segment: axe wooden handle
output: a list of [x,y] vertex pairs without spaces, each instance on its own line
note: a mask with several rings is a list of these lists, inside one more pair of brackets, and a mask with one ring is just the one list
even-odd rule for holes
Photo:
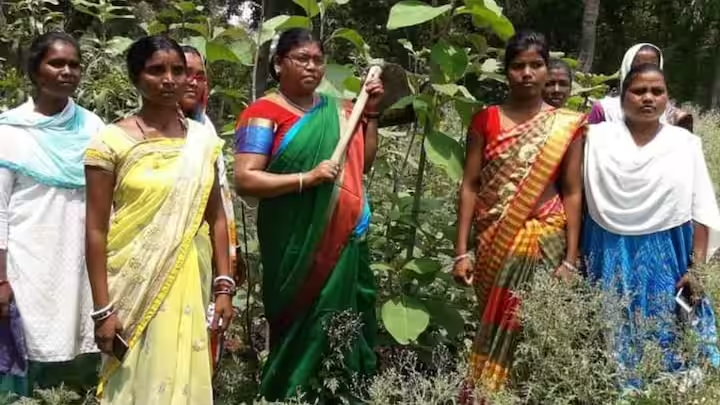
[[345,154],[351,138],[355,131],[367,102],[369,97],[364,84],[381,76],[382,70],[379,66],[371,67],[365,80],[359,96],[356,101],[348,120],[348,124],[344,131],[341,135],[338,143],[331,157],[334,162],[339,163],[342,158]]

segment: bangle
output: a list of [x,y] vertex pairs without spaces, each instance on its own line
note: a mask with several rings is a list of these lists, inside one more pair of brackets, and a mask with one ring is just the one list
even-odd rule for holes
[[93,319],[95,322],[99,322],[104,320],[108,318],[116,312],[114,311],[116,310],[112,309],[110,310],[98,317],[93,318]]
[[469,252],[467,252],[463,254],[455,257],[454,259],[454,263],[457,263],[467,258],[469,258],[471,257],[471,253]]
[[237,286],[236,285],[235,281],[232,277],[224,275],[220,275],[215,278],[213,284],[215,286],[217,286],[221,281],[225,281],[229,283],[233,289]]
[[367,119],[378,119],[382,113],[375,111],[372,112],[367,112],[363,113],[363,116]]
[[224,290],[219,290],[214,292],[215,297],[216,296],[221,295],[225,295],[234,296],[235,294],[235,293],[234,289],[222,289]]
[[298,172],[299,182],[299,193],[301,194],[303,191],[303,186],[304,174],[305,173],[301,172],[299,174]]
[[567,260],[564,260],[561,265],[574,272],[578,272],[579,271],[578,267],[573,264]]
[[98,310],[91,312],[90,316],[94,321],[98,321],[103,320],[107,318],[115,312],[114,305],[111,303]]

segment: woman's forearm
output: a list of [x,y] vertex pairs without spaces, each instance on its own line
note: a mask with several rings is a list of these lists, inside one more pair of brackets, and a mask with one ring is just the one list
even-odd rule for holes
[[110,302],[107,279],[107,256],[106,249],[107,231],[102,229],[87,229],[86,234],[86,256],[88,276],[91,289],[95,309],[107,306]]
[[697,222],[694,222],[693,247],[693,257],[694,263],[699,264],[704,264],[706,261],[709,239],[709,229],[708,227]]
[[115,179],[113,173],[92,167],[86,167],[86,219],[85,223],[86,235],[85,241],[86,247],[86,260],[89,282],[91,287],[94,305],[96,309],[104,307],[110,303],[107,278],[107,237],[112,207],[113,192]]
[[367,123],[365,130],[365,136],[364,143],[365,141],[364,156],[364,173],[368,173],[370,171],[375,160],[378,148],[378,119],[370,119]]
[[236,190],[239,195],[261,198],[269,198],[287,194],[298,193],[304,189],[315,186],[315,181],[309,172],[305,173],[280,174],[270,173],[260,170],[247,170],[243,172],[235,172],[235,178]]
[[207,204],[205,212],[205,219],[210,228],[210,238],[213,251],[213,259],[217,276],[233,276],[234,271],[231,267],[229,250],[230,242],[228,231],[227,220],[223,204],[218,177],[216,175]]
[[457,231],[455,245],[455,254],[459,256],[468,252],[468,248],[467,244],[472,226],[472,222],[474,215],[476,192],[470,187],[464,184],[461,187],[459,201],[457,221]]
[[579,246],[582,216],[582,192],[576,192],[574,193],[563,197],[563,205],[564,203],[567,218],[566,231],[566,239],[567,243],[565,260],[574,264],[577,260],[579,253]]

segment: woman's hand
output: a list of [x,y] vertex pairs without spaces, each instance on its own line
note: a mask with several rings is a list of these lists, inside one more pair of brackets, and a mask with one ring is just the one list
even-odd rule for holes
[[6,281],[0,284],[0,319],[9,317],[9,307],[13,297],[13,291],[10,283]]
[[365,83],[365,88],[369,97],[365,109],[366,112],[376,112],[379,104],[384,94],[384,86],[382,82],[378,77]]
[[552,273],[552,276],[558,279],[562,280],[567,283],[570,283],[576,276],[576,272],[570,269],[566,265],[562,264]]
[[676,289],[684,288],[684,289],[688,290],[692,305],[696,305],[704,296],[704,290],[702,284],[698,278],[689,270],[680,280],[676,285]]
[[122,324],[116,314],[112,313],[108,318],[95,322],[95,341],[98,347],[103,353],[114,356],[113,349],[113,344],[116,334],[120,334],[123,330]]
[[465,286],[471,286],[473,282],[474,277],[473,273],[474,271],[472,262],[469,257],[464,257],[454,263],[452,274],[455,281],[459,284]]
[[331,160],[324,160],[304,176],[309,186],[316,186],[321,184],[335,181],[339,172],[339,165],[335,162]]
[[216,296],[215,303],[213,320],[210,326],[211,330],[220,332],[221,333],[225,332],[229,326],[234,316],[234,309],[232,303],[232,296],[227,294],[220,294]]

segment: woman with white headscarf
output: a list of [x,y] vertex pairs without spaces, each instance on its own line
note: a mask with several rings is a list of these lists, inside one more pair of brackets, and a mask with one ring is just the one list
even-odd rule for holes
[[[624,78],[620,98],[624,119],[590,125],[585,144],[584,181],[588,211],[584,218],[582,242],[588,277],[623,302],[624,310],[611,341],[618,361],[627,373],[625,377],[630,386],[637,388],[641,383],[636,371],[648,341],[654,342],[662,351],[666,371],[679,371],[694,367],[699,362],[678,352],[678,334],[683,329],[692,330],[697,338],[695,342],[702,360],[716,367],[720,366],[715,316],[710,302],[704,295],[694,267],[706,261],[709,229],[720,230],[720,213],[699,137],[680,127],[661,122],[660,117],[667,108],[667,92],[664,77],[658,65],[647,63],[632,68]],[[688,300],[685,309],[676,300],[676,295]]]
[[[664,57],[659,47],[649,43],[638,43],[632,47],[625,53],[620,70],[620,81],[621,85],[620,92],[622,92],[622,84],[632,68],[646,63],[657,65],[662,71],[664,64]],[[620,96],[607,96],[594,104],[588,116],[588,121],[591,125],[607,121],[612,122],[624,122],[624,115],[621,105]],[[681,127],[693,133],[693,116],[673,105],[672,101],[668,99],[667,106],[664,113],[660,117],[660,122]],[[720,231],[711,230],[707,256],[711,258],[720,247]]]
[[[648,43],[638,43],[630,48],[625,54],[621,65],[619,78],[621,85],[630,70],[634,67],[648,63],[656,65],[662,70],[664,65],[664,58],[661,49],[655,45]],[[589,123],[593,124],[608,121],[621,121],[624,119],[619,96],[607,96],[594,104],[588,118]],[[682,127],[692,132],[693,128],[693,119],[692,115],[676,107],[669,101],[667,107],[664,113],[660,118],[661,122]]]

